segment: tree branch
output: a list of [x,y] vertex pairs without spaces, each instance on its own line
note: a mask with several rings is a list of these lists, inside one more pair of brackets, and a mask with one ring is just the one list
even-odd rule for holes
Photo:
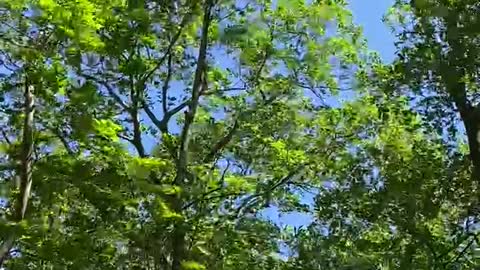
[[3,138],[4,138],[7,143],[7,144],[12,145],[12,143],[8,137],[8,136],[5,131],[5,130],[2,129],[1,131],[2,133]]
[[237,208],[235,216],[237,217],[241,214],[242,210],[248,206],[252,200],[253,200],[272,192],[281,186],[287,183],[302,170],[309,164],[303,164],[290,172],[289,174],[279,180],[265,191],[256,193],[251,195],[244,199],[240,206]]
[[[264,50],[264,55],[261,62],[259,67],[256,71],[255,76],[253,81],[255,86],[259,84],[262,73],[267,63],[267,61],[271,54],[271,47],[270,47],[267,45]],[[274,37],[273,34],[273,30],[271,30],[270,33],[270,42],[273,42]],[[267,100],[266,99],[265,93],[261,90],[259,90],[263,100]]]
[[[179,26],[179,29],[170,42],[162,57],[161,57],[153,68],[144,75],[141,79],[142,84],[145,84],[154,73],[158,70],[168,57],[170,55],[173,48],[180,37],[183,31],[183,30],[189,21],[191,14],[192,16],[191,12],[188,12],[183,18]],[[196,2],[192,1],[192,4]]]
[[134,78],[133,76],[129,76],[130,86],[130,95],[132,106],[129,111],[132,119],[133,127],[133,137],[131,142],[136,149],[139,156],[143,158],[147,156],[143,144],[142,139],[142,135],[140,121],[138,115],[138,108],[140,96],[140,89],[135,87]]
[[222,194],[215,196],[208,197],[209,195],[222,190],[225,188],[224,185],[224,181],[226,174],[228,171],[231,165],[230,161],[227,160],[227,165],[223,171],[221,176],[220,179],[219,187],[211,190],[201,195],[201,198],[193,201],[187,204],[183,207],[183,210],[187,209],[192,206],[198,203],[206,201],[217,198],[227,197],[237,195],[242,195],[237,193],[239,192],[228,194]]
[[162,105],[163,113],[166,115],[168,111],[168,102],[167,104],[168,94],[169,84],[171,79],[172,73],[172,54],[169,54],[168,59],[168,65],[167,76],[164,82],[162,89]]
[[67,140],[63,135],[61,130],[59,129],[61,128],[57,128],[52,130],[55,135],[61,142],[64,147],[69,155],[73,156],[76,154],[75,152],[69,144]]
[[234,124],[230,130],[221,140],[217,142],[211,150],[209,154],[205,157],[204,161],[205,163],[210,161],[215,158],[222,149],[227,146],[227,145],[232,139],[239,126],[239,121],[237,120],[239,119],[235,120]]
[[162,120],[159,120],[153,112],[145,102],[144,101],[142,106],[145,111],[147,115],[153,123],[161,132],[166,134],[169,133],[168,128],[168,123],[172,117],[190,104],[190,100],[188,100],[183,102],[173,109],[164,114]]
[[448,265],[456,262],[465,255],[468,249],[476,242],[476,238],[474,236],[466,245],[456,257],[450,261],[445,264],[445,267],[448,266]]
[[[187,170],[188,162],[188,152],[190,137],[190,129],[194,121],[199,101],[202,91],[206,90],[206,74],[207,62],[208,34],[211,21],[211,13],[214,5],[213,0],[206,0],[204,6],[204,10],[202,32],[200,42],[199,52],[195,74],[192,89],[191,103],[189,105],[189,109],[185,114],[185,122],[180,135],[180,145],[178,151],[178,156],[176,164],[176,171],[175,184],[182,186],[183,185],[188,174]],[[172,250],[172,270],[181,270],[181,264],[185,256],[185,231],[182,227],[182,224],[178,224],[175,228],[173,234],[173,239],[174,244]],[[174,211],[178,212],[182,212],[182,201],[177,197],[171,200]]]
[[206,60],[207,56],[208,38],[208,32],[211,20],[211,12],[213,5],[212,0],[208,0],[205,5],[203,22],[202,33],[197,63],[192,90],[191,102],[189,105],[189,109],[185,114],[185,121],[180,138],[179,157],[177,163],[177,177],[176,182],[179,183],[184,181],[188,159],[188,149],[190,138],[190,128],[194,121],[199,102],[200,97],[202,90],[206,90],[206,72],[207,64]]

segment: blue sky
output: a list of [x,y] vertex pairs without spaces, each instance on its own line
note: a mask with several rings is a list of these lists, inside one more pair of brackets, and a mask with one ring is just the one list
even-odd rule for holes
[[[394,0],[350,0],[350,8],[353,14],[354,18],[356,24],[362,26],[364,34],[368,42],[369,49],[378,52],[385,62],[393,60],[395,51],[394,44],[394,38],[389,29],[382,21],[383,16],[389,7],[393,6]],[[293,213],[291,214],[280,214],[273,209],[268,209],[263,214],[281,225],[287,225],[296,227],[308,224],[311,219],[310,217],[306,215]],[[311,200],[311,198],[307,198],[307,200]]]
[[394,41],[389,29],[381,20],[383,15],[387,10],[387,9],[393,5],[394,0],[350,0],[350,7],[354,16],[355,22],[363,27],[364,34],[368,41],[370,49],[379,52],[382,57],[385,61],[390,61],[393,59],[395,50],[393,42]]

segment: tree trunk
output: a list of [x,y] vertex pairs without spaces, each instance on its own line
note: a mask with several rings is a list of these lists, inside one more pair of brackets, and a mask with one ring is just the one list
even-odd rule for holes
[[[25,83],[24,96],[24,111],[25,117],[23,125],[22,144],[20,159],[20,166],[17,172],[20,178],[20,186],[19,195],[14,206],[14,213],[13,220],[18,223],[23,220],[25,216],[31,192],[32,182],[32,159],[34,144],[33,140],[34,112],[34,87],[27,79]],[[18,235],[12,234],[6,239],[5,239],[0,247],[0,266],[1,268],[8,257]]]
[[[207,84],[206,77],[207,61],[206,63],[208,44],[208,32],[211,20],[211,12],[214,4],[212,0],[206,0],[204,8],[203,21],[199,52],[192,90],[191,101],[188,106],[188,110],[185,114],[185,122],[180,137],[180,145],[178,151],[178,157],[176,161],[176,168],[177,174],[175,180],[175,185],[183,186],[188,173],[188,153],[190,137],[190,129],[194,122],[200,97],[205,90]],[[172,261],[171,270],[180,270],[182,263],[185,258],[185,251],[186,247],[185,238],[186,234],[184,222],[180,221],[175,225],[172,240]],[[174,212],[181,213],[183,204],[181,196],[172,196],[171,206]]]

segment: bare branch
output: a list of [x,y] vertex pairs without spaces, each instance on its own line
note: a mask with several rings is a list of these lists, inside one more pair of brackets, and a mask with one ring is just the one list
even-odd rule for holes
[[188,100],[183,102],[173,109],[164,114],[162,120],[159,120],[150,108],[144,101],[142,106],[145,111],[147,115],[154,124],[161,132],[166,134],[169,132],[168,129],[168,123],[173,116],[185,108],[190,104],[190,100]]
[[133,141],[132,138],[130,138],[121,134],[117,134],[117,135],[119,138],[129,142],[133,144],[132,141]]

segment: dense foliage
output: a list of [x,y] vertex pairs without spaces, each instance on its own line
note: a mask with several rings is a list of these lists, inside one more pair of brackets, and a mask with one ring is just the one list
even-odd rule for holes
[[[480,108],[478,96],[480,5],[476,0],[398,0],[384,17],[397,35],[398,54],[394,62],[386,65],[367,49],[360,28],[354,25],[345,0],[0,0],[0,175],[0,266],[4,269],[168,269],[177,270],[226,269],[480,269],[478,220],[480,171]],[[311,221],[303,227],[284,226],[264,213],[272,208],[282,213],[304,213]]]

